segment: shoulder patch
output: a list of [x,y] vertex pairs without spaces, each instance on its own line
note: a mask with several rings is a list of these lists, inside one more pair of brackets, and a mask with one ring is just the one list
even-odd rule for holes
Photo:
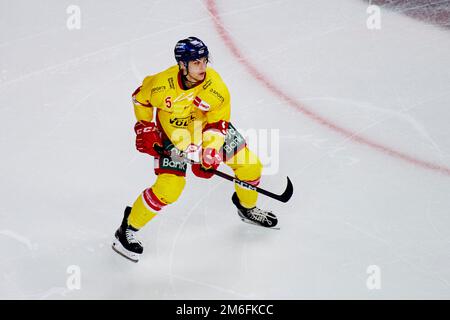
[[194,102],[193,102],[196,107],[203,111],[209,111],[210,107],[210,105],[203,100],[197,96],[194,98]]

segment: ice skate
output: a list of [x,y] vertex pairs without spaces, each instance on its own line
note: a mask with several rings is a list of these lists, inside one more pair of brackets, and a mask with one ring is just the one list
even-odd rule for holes
[[126,258],[134,262],[138,262],[140,257],[143,252],[143,247],[141,242],[136,239],[136,233],[138,230],[127,224],[127,220],[129,215],[131,211],[131,207],[126,207],[123,220],[121,226],[117,230],[115,234],[115,238],[112,245],[113,250],[120,254]]
[[[238,210],[238,214],[242,221],[263,227],[269,228],[273,228],[277,225],[278,221],[276,216],[270,211],[266,211],[255,207],[249,209],[242,206],[239,201],[236,191],[232,197],[232,201],[236,206]],[[274,228],[277,229],[279,228]]]

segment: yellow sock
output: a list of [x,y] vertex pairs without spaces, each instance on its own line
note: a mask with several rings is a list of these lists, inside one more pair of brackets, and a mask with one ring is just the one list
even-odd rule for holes
[[[230,160],[225,163],[234,171],[237,178],[244,181],[256,186],[258,186],[262,171],[262,165],[258,157],[253,153],[246,147],[241,150]],[[238,184],[235,184],[235,189],[238,197],[242,206],[246,208],[252,208],[256,206],[258,195],[256,191],[247,189],[239,186]]]
[[235,189],[240,202],[243,207],[248,208],[252,208],[256,206],[257,201],[258,197],[258,193],[255,191],[244,188],[239,186],[240,185],[235,184]]
[[144,203],[143,194],[140,194],[134,203],[130,214],[128,218],[128,223],[133,227],[137,229],[141,229],[144,226],[157,215],[154,211],[149,209]]

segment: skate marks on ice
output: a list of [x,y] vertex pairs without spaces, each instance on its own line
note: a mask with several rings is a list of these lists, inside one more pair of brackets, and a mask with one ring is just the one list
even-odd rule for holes
[[[355,135],[359,135],[374,128],[385,121],[395,118],[406,123],[421,137],[428,142],[432,149],[442,162],[448,160],[450,154],[443,151],[439,144],[432,136],[423,124],[417,119],[407,113],[424,104],[449,95],[450,93],[447,92],[433,98],[422,100],[408,106],[404,106],[400,111],[393,110],[370,105],[365,102],[356,101],[348,99],[343,99],[331,97],[315,97],[302,99],[306,101],[332,101],[344,105],[353,107],[356,109],[363,109],[376,112],[381,116],[371,117],[373,122],[355,131]],[[338,142],[334,142],[329,138],[324,138],[320,136],[312,134],[304,134],[300,135],[286,135],[280,137],[286,140],[297,140],[309,144],[318,149],[327,151],[321,158],[329,157],[339,160],[346,166],[351,166],[360,162],[359,158],[349,155],[342,154],[346,149],[345,145],[351,142],[351,137],[347,137]],[[300,172],[305,171],[305,167],[298,171]]]
[[215,0],[207,0],[207,8],[213,22],[216,30],[221,38],[233,55],[242,65],[253,78],[260,82],[262,86],[294,108],[318,124],[332,130],[332,131],[351,140],[355,143],[365,145],[388,156],[417,166],[428,170],[432,170],[450,176],[450,168],[446,166],[426,161],[402,152],[394,148],[376,141],[367,137],[359,135],[355,132],[334,122],[334,121],[322,116],[314,111],[310,106],[307,106],[281,89],[256,67],[241,51],[235,40],[224,24]]
[[28,238],[22,235],[17,232],[10,230],[0,230],[0,236],[5,236],[13,239],[26,246],[30,251],[34,251],[38,249],[38,245],[34,243]]
[[427,25],[435,26],[450,29],[450,0],[417,0],[413,1],[403,0],[398,0],[394,1],[390,0],[362,0],[368,2],[372,5],[377,5],[382,9],[386,8],[395,12],[406,15],[412,18],[422,21]]

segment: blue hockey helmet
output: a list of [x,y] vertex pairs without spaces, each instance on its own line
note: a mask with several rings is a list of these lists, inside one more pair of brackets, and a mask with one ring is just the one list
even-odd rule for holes
[[175,47],[174,52],[176,61],[185,63],[187,65],[188,62],[194,60],[209,56],[209,52],[207,47],[203,41],[195,37],[189,37],[178,41]]

